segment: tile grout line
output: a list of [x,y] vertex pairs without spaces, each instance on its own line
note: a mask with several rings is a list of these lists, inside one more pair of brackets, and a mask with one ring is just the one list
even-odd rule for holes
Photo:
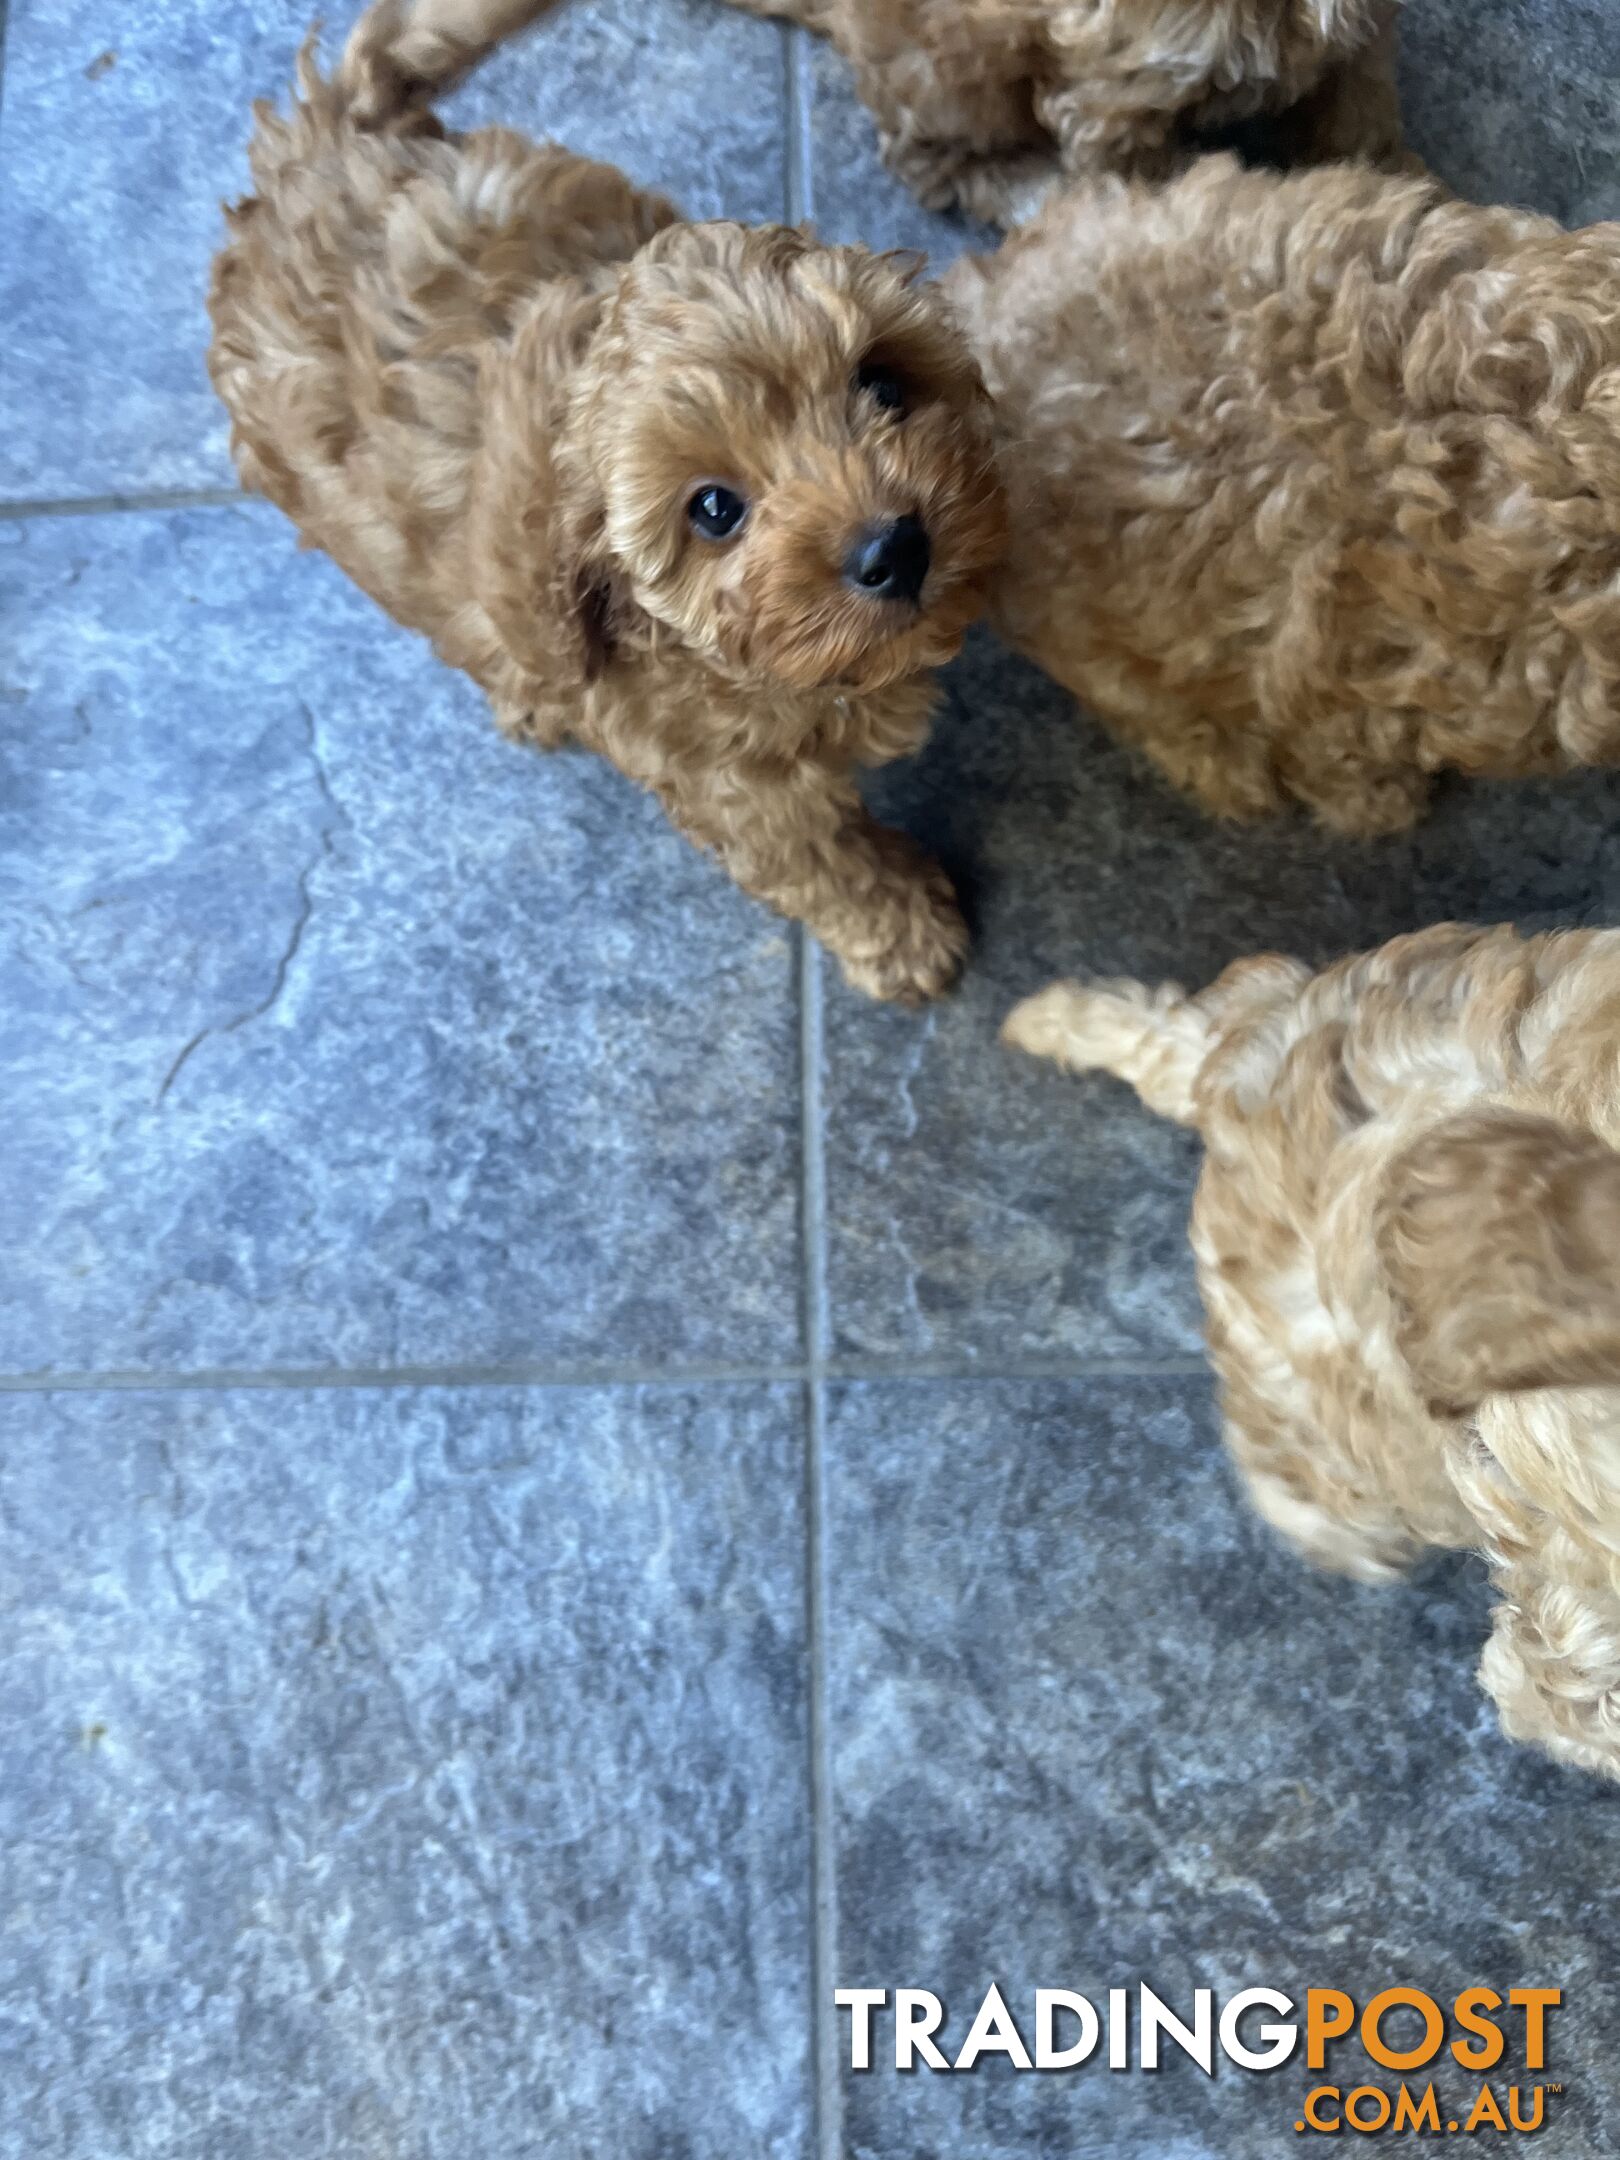
[[[809,2023],[812,2147],[815,2160],[842,2160],[842,2104],[831,1994],[836,1983],[836,1874],[828,1704],[828,1614],[826,1548],[826,1397],[830,1336],[826,1238],[826,1195],[822,1080],[825,1040],[821,952],[810,932],[801,924],[798,941],[800,1036],[802,1330],[805,1361],[805,1590],[808,1787],[810,1830],[810,1986]],[[784,100],[784,212],[789,225],[805,224],[814,214],[810,43],[803,28],[785,24],[782,33]]]
[[828,1698],[828,1652],[826,1414],[830,1322],[826,1256],[826,1200],[822,1072],[825,1041],[820,950],[812,936],[800,927],[801,1098],[801,1205],[806,1424],[806,1589],[811,1856],[812,1988],[810,2031],[815,2100],[815,2150],[820,2160],[841,2160],[841,2101],[831,1994],[836,1984],[836,1871]]
[[426,1365],[364,1368],[318,1367],[257,1368],[53,1370],[0,1374],[0,1394],[277,1391],[296,1392],[522,1388],[557,1391],[615,1387],[684,1389],[710,1386],[928,1382],[1005,1384],[1043,1380],[1070,1381],[1199,1377],[1208,1371],[1206,1360],[1197,1355],[1157,1358],[1069,1358],[1039,1354],[988,1363],[969,1358],[899,1356],[825,1356],[775,1361],[696,1361],[687,1366],[637,1360]]
[[0,521],[18,521],[35,518],[87,516],[120,512],[180,510],[195,508],[230,507],[249,504],[253,499],[237,487],[112,492],[98,496],[0,500]]
[[786,109],[784,190],[786,219],[789,224],[803,223],[815,216],[812,125],[813,71],[813,43],[810,31],[796,25],[783,24],[785,100]]
[[600,1387],[696,1387],[737,1384],[804,1384],[803,1362],[791,1359],[779,1362],[700,1361],[687,1366],[629,1361],[423,1365],[365,1368],[295,1367],[264,1369],[222,1367],[170,1373],[132,1369],[106,1371],[46,1371],[24,1374],[0,1374],[0,1394],[125,1392],[330,1391],[406,1391],[427,1389],[516,1388],[559,1391]]
[[900,1354],[892,1355],[830,1357],[825,1367],[828,1379],[880,1383],[888,1381],[959,1381],[1016,1382],[1022,1381],[1192,1377],[1208,1372],[1208,1359],[1201,1353],[1155,1357],[1066,1356],[1062,1354],[1032,1353],[1000,1359]]

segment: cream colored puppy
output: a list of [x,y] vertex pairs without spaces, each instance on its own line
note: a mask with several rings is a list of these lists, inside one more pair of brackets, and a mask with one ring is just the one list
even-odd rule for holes
[[1620,1779],[1620,931],[1520,938],[1513,930],[1440,926],[1318,973],[1278,956],[1240,961],[1199,997],[1130,982],[1056,985],[1014,1009],[1004,1039],[1075,1070],[1103,1069],[1131,1082],[1153,1110],[1199,1130],[1207,1150],[1191,1231],[1230,1447],[1258,1511],[1314,1561],[1372,1581],[1390,1579],[1427,1546],[1479,1547],[1502,1597],[1479,1674],[1509,1733],[1567,1761]]

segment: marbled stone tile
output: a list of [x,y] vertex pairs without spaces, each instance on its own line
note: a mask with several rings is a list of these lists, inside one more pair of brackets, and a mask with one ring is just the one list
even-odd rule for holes
[[997,244],[997,233],[959,215],[928,212],[884,167],[874,120],[853,93],[848,65],[824,39],[806,40],[810,103],[812,207],[814,223],[825,237],[841,243],[863,243],[877,249],[920,249],[940,266],[969,249],[984,250]]
[[808,2159],[808,1923],[800,1419],[793,1391],[485,1392],[14,1396],[0,1400],[0,2046],[2,2160],[597,2160]]
[[1535,924],[1620,921],[1620,780],[1593,772],[1546,784],[1445,783],[1429,820],[1409,837],[1375,844],[1333,841],[1300,816],[1249,829],[1214,825],[1036,672],[981,636],[947,678],[949,697],[922,759],[878,776],[873,801],[935,849],[959,879],[978,938],[961,990],[923,1016],[867,1005],[828,978],[827,1134],[831,1300],[837,1345],[861,1353],[1177,1355],[1197,1348],[1199,1320],[1184,1226],[1199,1155],[1192,1136],[1152,1118],[1118,1082],[1074,1078],[1000,1048],[995,1033],[1013,1001],[1060,973],[1132,974],[1200,985],[1244,952],[1283,948],[1317,962],[1446,917]]
[[[0,152],[0,317],[7,326],[0,368],[0,496],[35,498],[230,482],[226,421],[205,377],[209,259],[222,237],[219,201],[244,191],[251,101],[286,94],[296,50],[316,10],[312,0],[144,0],[139,8],[109,10],[102,0],[10,0]],[[638,179],[662,185],[696,212],[779,217],[782,198],[782,50],[778,30],[702,0],[597,0],[565,10],[492,63],[487,81],[467,87],[454,110],[467,124],[493,118],[625,163]],[[351,1],[327,14],[329,41],[345,31],[359,8]],[[724,126],[716,127],[716,85],[724,84]]]
[[0,1161],[0,1370],[442,1365],[539,1358],[779,1357],[797,1349],[798,1048],[793,938],[676,835],[651,800],[583,753],[548,758],[502,741],[482,700],[262,507],[0,524],[0,647],[6,654],[0,732],[0,1066],[8,1076]]
[[1620,11],[1611,0],[1410,0],[1402,27],[1401,90],[1410,142],[1454,188],[1471,198],[1537,207],[1573,225],[1620,217]]
[[[1029,2030],[1036,1987],[1069,1987],[1106,2006],[1106,1989],[1150,1984],[1185,2018],[1195,1989],[1343,1987],[1360,2003],[1386,1985],[1413,1985],[1449,2002],[1467,1985],[1561,1987],[1546,2076],[1565,2084],[1533,2149],[1553,2160],[1587,2160],[1620,2140],[1612,2057],[1619,1941],[1620,1793],[1506,1742],[1472,1677],[1490,1602],[1475,1564],[1439,1561],[1402,1586],[1377,1591],[1311,1573],[1247,1513],[1222,1454],[1203,1382],[855,1384],[836,1390],[828,1419],[829,1719],[837,1860],[838,1985],[929,1988],[945,2001],[952,2054],[992,1980]],[[1294,2147],[1300,2103],[1316,2079],[1299,2059],[1264,2076],[1222,2066],[1211,2081],[1173,2049],[1160,2072],[1013,2074],[993,2060],[973,2075],[896,2074],[889,2025],[874,2070],[842,2079],[850,2160],[1105,2160],[1271,2160]],[[1440,2104],[1478,2092],[1446,2059]],[[1346,2086],[1361,2082],[1366,2058],[1341,2054]]]

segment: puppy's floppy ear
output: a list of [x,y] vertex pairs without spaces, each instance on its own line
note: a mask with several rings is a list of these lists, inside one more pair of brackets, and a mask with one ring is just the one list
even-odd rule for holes
[[527,324],[485,386],[485,432],[469,509],[469,536],[476,596],[505,651],[542,693],[564,699],[596,680],[612,657],[617,609],[614,578],[603,525],[603,506],[587,461],[568,435],[566,391],[570,372],[591,322],[556,312]]
[[612,654],[614,609],[611,573],[602,536],[599,505],[580,498],[560,481],[550,444],[538,443],[503,464],[497,455],[479,490],[470,525],[476,596],[505,651],[533,685],[560,699],[583,689],[601,674]]
[[505,516],[495,513],[482,563],[489,577],[480,597],[504,647],[532,681],[559,696],[586,687],[600,676],[612,655],[614,602],[611,577],[597,522],[583,505],[560,497],[548,484],[552,476],[531,468],[525,476],[514,471],[498,492],[509,499]]
[[1396,1296],[1399,1342],[1419,1383],[1438,1407],[1471,1410],[1486,1394],[1553,1386],[1620,1383],[1620,1154],[1587,1132],[1552,1120],[1485,1108],[1457,1116],[1419,1140],[1392,1165],[1375,1225],[1378,1246]]

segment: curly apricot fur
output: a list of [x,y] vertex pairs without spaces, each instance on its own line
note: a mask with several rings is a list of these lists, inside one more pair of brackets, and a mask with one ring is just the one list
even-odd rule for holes
[[1112,181],[1069,192],[994,255],[957,264],[948,281],[995,399],[1002,471],[1013,501],[1012,543],[991,609],[1002,632],[1217,815],[1252,818],[1297,800],[1346,833],[1387,833],[1418,816],[1437,770],[1520,776],[1620,760],[1620,223],[1570,233],[1539,215],[1454,202],[1433,185],[1344,166],[1282,177],[1214,158],[1161,188]]
[[755,12],[792,19],[829,36],[852,66],[856,90],[877,120],[884,157],[898,178],[931,209],[958,207],[995,225],[1015,225],[1061,182],[1110,172],[1160,177],[1193,152],[1207,133],[1261,116],[1286,116],[1276,138],[1276,154],[1297,163],[1352,158],[1399,162],[1401,133],[1393,67],[1397,0],[737,0]]

